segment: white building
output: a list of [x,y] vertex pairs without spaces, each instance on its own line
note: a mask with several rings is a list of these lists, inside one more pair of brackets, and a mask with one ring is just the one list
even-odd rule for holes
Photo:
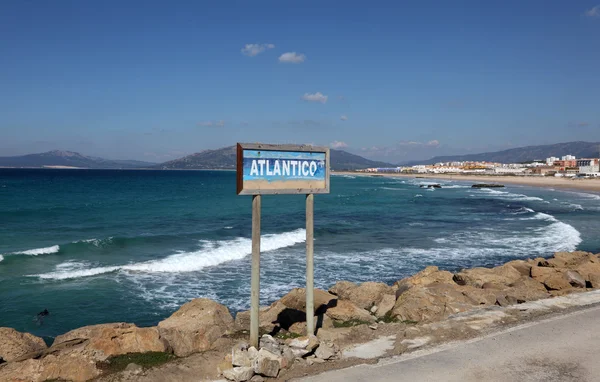
[[579,173],[582,174],[587,174],[589,175],[599,173],[600,171],[599,159],[579,159],[577,162],[577,167],[579,167]]
[[554,162],[559,160],[559,158],[555,157],[548,157],[550,158],[546,158],[546,164],[550,166],[554,164]]
[[561,160],[565,161],[570,160],[575,160],[576,158],[575,156],[571,155],[566,155],[561,158]]

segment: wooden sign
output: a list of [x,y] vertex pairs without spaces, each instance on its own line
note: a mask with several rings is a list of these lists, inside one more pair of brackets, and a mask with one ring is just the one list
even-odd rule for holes
[[237,193],[243,195],[280,194],[304,194],[329,193],[329,148],[323,147],[288,145],[253,144],[237,144]]

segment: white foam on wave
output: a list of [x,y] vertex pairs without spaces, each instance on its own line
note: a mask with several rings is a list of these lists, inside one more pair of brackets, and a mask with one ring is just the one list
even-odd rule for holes
[[1,263],[4,259],[4,258],[1,254],[0,256],[0,261]]
[[[120,271],[150,273],[177,273],[198,271],[204,268],[218,265],[225,262],[242,259],[251,253],[252,240],[248,238],[237,238],[230,240],[211,242],[201,241],[202,249],[191,252],[180,252],[162,259],[124,265],[98,267],[85,269],[77,269],[63,265],[62,269],[58,266],[55,272],[33,275],[43,279],[50,279],[59,280],[86,277]],[[263,235],[261,239],[261,252],[267,252],[305,242],[306,231],[302,228],[289,232]]]
[[38,248],[34,249],[11,253],[11,255],[25,255],[34,256],[46,254],[51,254],[59,252],[60,248],[59,244],[54,246],[43,248]]
[[600,200],[600,195],[596,194],[583,193],[579,192],[568,192],[585,198],[591,199]]
[[479,189],[479,193],[486,193],[492,195],[496,195],[502,199],[513,201],[542,201],[546,202],[542,198],[538,197],[530,196],[522,194],[518,194],[505,191],[501,191],[493,189],[486,188]]
[[380,188],[384,190],[401,191],[408,191],[408,189],[404,188],[400,188],[386,187],[382,187]]

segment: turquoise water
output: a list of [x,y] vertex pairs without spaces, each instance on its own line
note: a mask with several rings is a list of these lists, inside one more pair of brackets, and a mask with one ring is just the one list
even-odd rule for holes
[[[190,299],[201,296],[216,299],[236,311],[249,308],[251,229],[251,196],[236,196],[234,172],[38,170],[0,169],[0,324],[49,338],[83,325],[119,321],[133,322],[139,325],[154,325]],[[475,190],[465,183],[443,181],[443,189],[419,189],[420,179],[332,176],[331,194],[315,196],[315,284],[324,289],[337,280],[393,282],[430,264],[454,271],[464,267],[497,265],[511,259],[551,255],[554,251],[579,249],[599,252],[600,204],[599,194],[510,186],[505,189]],[[263,196],[261,303],[270,303],[294,287],[304,285],[304,196]],[[41,325],[32,318],[46,307],[52,313]]]

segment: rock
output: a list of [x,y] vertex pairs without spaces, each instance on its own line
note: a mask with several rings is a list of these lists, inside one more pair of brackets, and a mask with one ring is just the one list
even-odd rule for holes
[[140,328],[133,324],[127,323],[109,323],[82,327],[68,332],[62,335],[56,337],[50,349],[51,351],[59,347],[67,347],[71,344],[79,342],[84,344],[81,350],[82,355],[92,355],[94,360],[98,361],[102,361],[113,355],[118,355],[130,353],[159,352],[164,352],[169,349],[167,344],[160,338],[159,333],[156,327]]
[[373,330],[377,330],[378,329],[378,325],[375,323],[371,325],[369,325],[369,328]]
[[302,357],[306,355],[311,353],[319,346],[320,342],[316,336],[312,335],[287,340],[286,344],[292,352],[296,357]]
[[[315,329],[326,328],[333,328],[333,320],[325,314],[320,314],[322,315],[314,316]],[[298,322],[291,325],[288,329],[289,332],[298,334],[302,335],[306,335],[306,321]]]
[[257,357],[258,353],[258,351],[254,346],[250,346],[252,347],[249,347],[247,351],[248,351],[248,355],[251,360],[253,360]]
[[326,360],[334,359],[339,351],[335,345],[331,343],[324,343],[322,342],[319,347],[315,350],[315,356],[319,359]]
[[143,367],[137,364],[133,363],[130,363],[126,366],[125,371],[130,373],[136,375],[143,373]]
[[45,343],[42,338],[37,337],[31,334],[19,332],[14,329],[6,327],[0,327],[0,358],[7,362],[10,362],[23,357],[28,354],[38,352],[47,348]]
[[440,271],[437,266],[428,266],[423,270],[412,276],[402,279],[393,284],[399,287],[403,285],[410,287],[417,286],[426,286],[431,284],[440,283],[452,284],[453,274],[447,271]]
[[254,373],[254,369],[251,367],[236,367],[231,369],[223,371],[223,376],[227,379],[232,381],[239,382],[249,381],[253,377]]
[[261,350],[263,349],[267,350],[272,353],[277,355],[281,355],[282,350],[280,345],[278,341],[271,336],[272,335],[265,334],[260,338],[259,343],[259,347]]
[[514,299],[518,302],[532,301],[550,297],[545,285],[529,277],[523,277],[514,283],[509,285],[509,289],[504,289],[503,292],[506,296]]
[[229,370],[233,368],[232,361],[232,355],[228,354],[223,361],[222,361],[218,364],[217,369],[219,374],[223,374],[226,370]]
[[339,343],[343,341],[352,334],[353,327],[341,327],[343,328],[324,329],[320,330],[317,334],[317,338],[321,341],[325,341],[331,343]]
[[373,305],[369,310],[372,314],[375,314],[378,309],[378,306],[377,305]]
[[[578,265],[575,269],[586,281],[591,282],[593,278],[600,278],[600,263],[589,261],[591,262],[586,262]],[[595,288],[597,287],[592,286]]]
[[497,290],[493,289],[486,288],[482,289],[471,287],[466,287],[462,292],[466,297],[473,301],[474,304],[479,305],[492,305],[496,304],[497,298]]
[[512,305],[510,301],[507,299],[505,295],[501,294],[497,296],[497,299],[496,304],[502,307],[506,307]]
[[325,363],[325,360],[318,358],[313,358],[310,360],[314,363],[320,364]]
[[586,286],[586,281],[578,272],[571,270],[565,272],[565,276],[571,286],[579,288],[585,288]]
[[543,283],[548,290],[556,290],[567,289],[571,287],[571,285],[568,280],[563,273],[561,269],[549,267],[538,267],[534,266],[531,270],[531,276],[533,279]]
[[227,332],[233,329],[234,321],[228,309],[224,306],[216,302],[209,299],[199,298],[191,301],[185,304],[168,318],[162,321],[158,325],[158,330],[161,336],[166,339],[176,355],[182,357],[198,352],[210,349],[213,343]]
[[395,305],[396,299],[395,295],[389,294],[385,294],[382,298],[380,302],[378,304],[377,309],[375,313],[376,317],[380,318],[384,317],[387,313],[391,311]]
[[337,296],[342,299],[348,299],[348,292],[352,289],[353,289],[359,286],[358,285],[349,281],[339,281],[330,288],[329,288],[328,292],[332,294]]
[[252,361],[251,359],[248,351],[235,348],[232,352],[232,366],[237,367],[251,367],[252,365]]
[[250,380],[250,382],[263,382],[265,381],[264,377],[263,377],[259,375],[254,375]]
[[442,284],[431,284],[428,286],[420,286],[411,288],[400,296],[396,302],[391,314],[398,319],[405,321],[411,321],[424,322],[436,321],[446,317],[451,314],[462,312],[473,308],[474,301],[463,294],[456,285]]
[[494,268],[477,268],[467,269],[455,274],[453,278],[456,283],[460,285],[469,285],[480,288],[486,283],[494,283],[502,285],[507,285],[516,281],[521,277],[521,273],[511,266],[509,265],[504,265]]
[[362,321],[370,323],[375,322],[375,317],[371,315],[367,310],[362,309],[351,302],[347,300],[337,300],[337,305],[331,308],[327,309],[326,313],[331,319],[339,321]]
[[282,354],[282,361],[281,368],[284,369],[288,368],[293,364],[295,359],[296,359],[296,355],[294,353],[290,348],[286,346],[283,351]]
[[[304,288],[295,288],[279,300],[283,304],[288,308],[297,310],[302,312],[306,312],[306,294]],[[320,289],[314,289],[314,306],[315,312],[321,311],[334,304],[337,299],[336,296]]]
[[507,262],[506,265],[508,265],[514,268],[515,269],[523,276],[529,277],[530,275],[530,270],[532,266],[533,265],[527,262],[528,261],[520,260],[512,260],[514,261]]
[[363,309],[369,309],[378,303],[385,294],[394,294],[394,290],[389,286],[383,283],[371,282],[364,282],[358,286],[347,291],[347,298],[340,297],[341,300],[349,300],[357,306]]
[[588,274],[588,275],[587,279],[591,288],[600,288],[600,274],[599,274],[591,273],[593,274]]
[[[279,326],[280,315],[285,315],[283,312],[288,308],[278,300],[268,307],[261,308],[259,312],[259,328],[269,333],[273,332],[276,327]],[[235,324],[235,328],[238,330],[250,330],[250,310],[236,313]],[[306,316],[299,314],[297,318],[299,320],[304,320]]]
[[270,377],[277,377],[280,369],[281,369],[282,357],[278,355],[274,354],[269,351],[265,349],[260,349],[257,357],[253,362],[253,369],[255,373],[263,376]]

